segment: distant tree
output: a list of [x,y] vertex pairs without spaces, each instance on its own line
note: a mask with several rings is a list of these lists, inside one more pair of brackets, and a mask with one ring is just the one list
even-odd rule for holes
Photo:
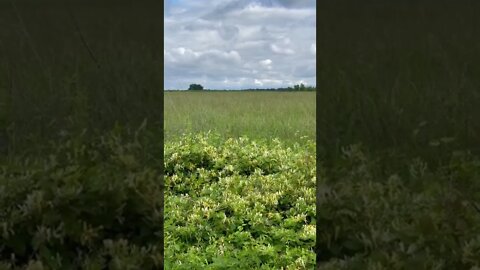
[[306,89],[308,91],[316,91],[316,86],[307,86]]
[[190,84],[188,91],[189,90],[203,90],[204,88],[202,85],[198,84]]
[[300,85],[294,85],[293,90],[298,91],[313,91],[314,89],[313,87],[304,85],[302,82]]

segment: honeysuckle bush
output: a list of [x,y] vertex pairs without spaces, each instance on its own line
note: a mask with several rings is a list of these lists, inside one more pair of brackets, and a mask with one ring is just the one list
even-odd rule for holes
[[161,259],[159,249],[162,237],[160,233],[162,225],[161,210],[160,164],[161,145],[153,134],[142,129],[145,125],[134,133],[115,131],[88,142],[78,138],[65,138],[52,144],[50,149],[44,156],[28,157],[23,156],[12,158],[0,167],[0,269],[154,269],[159,267]]
[[432,169],[429,164],[418,158],[409,159],[396,167],[403,167],[397,171],[384,171],[381,166],[389,162],[373,155],[360,145],[354,145],[343,150],[343,159],[338,161],[336,167],[321,170],[323,176],[319,178],[321,192],[318,204],[321,212],[317,222],[320,228],[319,242],[321,261],[320,269],[480,269],[480,159],[467,152],[453,152],[449,162],[440,167]]
[[[253,141],[247,138],[227,139],[217,134],[186,135],[165,144],[165,269],[313,269],[316,225],[320,226],[319,243],[320,269],[480,269],[480,159],[470,152],[452,151],[447,162],[433,166],[420,158],[387,159],[359,144],[343,148],[342,157],[328,166],[321,162],[319,183],[321,190],[319,202],[320,215],[315,218],[315,144],[311,140],[299,138],[298,143],[289,146],[278,140]],[[8,158],[0,167],[0,269],[155,269],[159,267],[162,236],[160,170],[162,150],[156,134],[142,129],[124,134],[115,130],[92,141],[66,137],[50,146],[50,150],[39,156],[23,156]]]
[[170,269],[313,269],[314,265],[315,223],[315,185],[316,181],[315,158],[315,143],[305,138],[299,138],[299,143],[287,147],[279,140],[253,141],[245,137],[226,139],[211,133],[195,135],[186,135],[165,144],[165,172],[166,176],[165,207],[165,268]]

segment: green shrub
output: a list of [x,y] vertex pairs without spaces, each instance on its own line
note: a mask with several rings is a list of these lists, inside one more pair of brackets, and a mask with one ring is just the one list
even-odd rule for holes
[[166,268],[172,269],[283,269],[312,269],[314,265],[315,217],[315,144],[309,141],[286,148],[279,140],[270,141],[252,141],[247,138],[223,139],[219,135],[205,134],[203,135],[187,135],[175,142],[167,144],[165,150],[166,189],[165,212],[165,232]]

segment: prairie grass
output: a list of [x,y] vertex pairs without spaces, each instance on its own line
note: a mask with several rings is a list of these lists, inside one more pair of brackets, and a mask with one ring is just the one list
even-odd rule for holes
[[228,137],[246,136],[255,139],[268,139],[279,138],[286,141],[295,142],[300,136],[307,136],[310,140],[315,140],[315,92],[264,92],[242,91],[228,91],[180,92],[170,91],[165,93],[165,138],[167,142],[185,133],[199,133],[211,130]]

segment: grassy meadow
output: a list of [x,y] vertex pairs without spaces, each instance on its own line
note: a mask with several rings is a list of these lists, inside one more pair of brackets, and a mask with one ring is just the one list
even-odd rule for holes
[[277,138],[294,143],[301,136],[307,136],[310,140],[315,140],[315,92],[265,92],[243,91],[190,91],[186,92],[180,91],[167,91],[165,95],[165,140],[169,141],[185,133],[194,133],[210,131],[219,133],[227,137],[233,137],[246,136],[253,139],[270,139]]

